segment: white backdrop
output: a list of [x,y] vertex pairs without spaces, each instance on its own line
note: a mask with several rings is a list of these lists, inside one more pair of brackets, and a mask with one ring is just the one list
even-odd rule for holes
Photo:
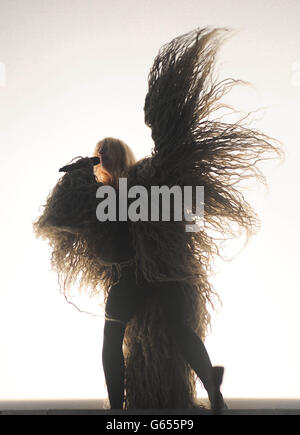
[[[300,90],[300,39],[298,23],[300,5],[297,0],[240,1],[168,0],[2,0],[0,6],[0,58],[1,230],[1,289],[0,320],[1,347],[0,370],[0,399],[45,398],[97,398],[106,396],[101,360],[103,316],[101,308],[93,307],[98,317],[80,313],[60,295],[56,276],[50,272],[49,250],[45,242],[33,238],[31,223],[58,177],[58,168],[77,155],[90,155],[97,141],[106,136],[118,137],[129,144],[139,158],[149,153],[152,146],[150,131],[143,123],[143,107],[149,69],[160,46],[175,37],[196,27],[213,26],[227,26],[239,31],[220,49],[218,65],[220,78],[230,77],[252,81],[253,88],[237,88],[225,99],[245,112],[266,106],[257,116],[253,126],[284,142],[287,148],[287,156],[284,165],[267,169],[270,191],[267,195],[260,187],[248,194],[255,202],[262,221],[261,232],[232,263],[217,264],[215,284],[224,304],[213,317],[212,332],[206,342],[213,363],[225,365],[226,371],[222,392],[228,397],[300,397],[299,315],[299,213],[298,190]],[[199,388],[199,395],[206,394]],[[83,308],[91,307],[83,302]]]

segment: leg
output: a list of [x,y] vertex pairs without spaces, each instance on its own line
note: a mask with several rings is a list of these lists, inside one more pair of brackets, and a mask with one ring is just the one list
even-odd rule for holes
[[108,392],[111,409],[123,409],[124,391],[124,358],[122,348],[123,339],[126,325],[118,322],[110,321],[105,320],[102,357],[102,361]]
[[127,323],[132,317],[143,301],[144,295],[143,289],[136,284],[135,280],[134,271],[130,269],[125,269],[119,283],[110,288],[105,310],[106,312],[106,319],[104,329],[102,360],[108,393],[111,409],[123,409],[124,393],[124,379],[125,371],[123,350],[122,348],[124,335]]
[[196,373],[199,378],[203,384],[206,390],[209,391],[209,386],[211,382],[212,366],[210,359],[204,344],[200,338],[192,329],[185,326],[177,323],[175,327],[175,324],[172,329],[174,336],[179,347],[186,360],[190,365]]
[[190,365],[195,372],[202,383],[208,394],[209,400],[213,409],[222,408],[225,406],[222,395],[218,387],[216,390],[213,373],[213,367],[211,363],[209,355],[203,342],[197,334],[190,328],[182,324],[178,323],[172,327],[177,344],[185,359]]
[[182,318],[182,308],[184,305],[184,297],[180,286],[175,283],[169,283],[161,289],[161,299],[163,307],[168,323],[171,334],[172,333],[183,356],[195,372],[207,391],[212,408],[216,408],[220,403],[223,404],[223,398],[218,388],[216,391],[214,379],[214,371],[208,353],[204,344],[200,337],[185,323],[185,319]]

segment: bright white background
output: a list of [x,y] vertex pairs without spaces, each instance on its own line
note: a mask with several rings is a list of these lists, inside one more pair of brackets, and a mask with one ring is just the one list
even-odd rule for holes
[[[268,169],[270,191],[268,195],[259,187],[250,192],[262,220],[261,232],[232,263],[218,264],[215,285],[224,303],[213,319],[212,332],[206,342],[213,363],[225,365],[226,371],[222,392],[228,397],[300,397],[299,308],[299,187],[300,44],[299,25],[300,5],[297,0],[240,1],[168,0],[2,0],[0,7],[0,131],[1,157],[0,169],[1,185],[1,292],[0,315],[1,352],[0,365],[0,399],[45,398],[97,398],[106,396],[101,360],[103,316],[101,308],[93,307],[98,317],[81,314],[60,295],[56,277],[50,270],[49,250],[45,242],[33,238],[31,224],[46,196],[58,179],[58,168],[77,155],[90,155],[97,141],[106,136],[119,137],[132,147],[139,158],[149,153],[152,146],[150,132],[143,123],[143,107],[149,69],[160,46],[175,37],[196,27],[213,26],[227,26],[239,31],[221,49],[218,59],[219,76],[238,78],[252,82],[253,88],[236,88],[225,100],[246,112],[264,106],[266,110],[259,112],[253,125],[284,142],[287,148],[286,162],[280,167],[273,166]],[[92,308],[83,302],[83,308]]]

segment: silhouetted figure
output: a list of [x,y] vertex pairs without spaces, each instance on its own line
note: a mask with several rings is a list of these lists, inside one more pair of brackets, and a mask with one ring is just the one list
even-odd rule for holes
[[[280,143],[258,131],[242,126],[240,122],[232,124],[210,119],[210,115],[223,106],[218,100],[236,84],[245,82],[228,79],[215,83],[212,77],[214,61],[219,46],[228,29],[198,29],[176,38],[160,49],[149,74],[149,87],[144,106],[146,124],[151,128],[154,145],[150,156],[137,161],[130,147],[119,139],[107,137],[97,143],[94,154],[101,162],[94,166],[98,159],[78,158],[79,167],[71,167],[59,180],[49,195],[42,214],[34,224],[35,234],[48,240],[52,249],[52,268],[57,271],[65,293],[75,284],[94,295],[103,290],[106,302],[103,350],[103,365],[111,409],[136,408],[195,408],[195,373],[206,389],[213,411],[218,414],[225,405],[220,390],[224,368],[213,368],[204,344],[204,340],[210,323],[209,306],[213,307],[216,294],[209,280],[213,257],[219,254],[220,243],[244,230],[248,238],[259,229],[259,219],[238,188],[240,182],[252,177],[265,182],[257,161],[281,156]],[[186,231],[186,224],[196,222],[196,217],[177,221],[171,213],[171,221],[119,221],[119,207],[116,211],[116,221],[100,222],[96,215],[97,206],[105,199],[95,197],[99,187],[110,186],[115,187],[117,204],[120,193],[119,178],[126,178],[128,189],[134,186],[144,186],[150,197],[151,186],[204,186],[204,224],[199,231]]]

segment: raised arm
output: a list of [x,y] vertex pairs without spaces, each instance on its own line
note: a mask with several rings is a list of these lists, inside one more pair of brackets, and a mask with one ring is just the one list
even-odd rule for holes
[[49,194],[42,214],[34,224],[34,228],[39,236],[43,236],[43,232],[47,236],[49,228],[55,227],[58,231],[67,231],[75,234],[81,232],[96,221],[96,208],[99,201],[96,197],[96,190],[104,184],[97,182],[93,172],[93,165],[89,158],[81,159],[83,166],[66,173],[60,178],[55,186]]
[[51,268],[58,273],[60,286],[65,294],[75,283],[83,290],[92,293],[102,291],[106,294],[111,283],[112,275],[111,269],[115,263],[118,253],[118,233],[114,222],[99,222],[96,215],[96,208],[101,200],[96,197],[97,189],[104,184],[96,181],[93,171],[93,164],[85,157],[86,164],[82,167],[67,173],[62,176],[49,194],[43,208],[42,213],[33,224],[33,228],[35,236],[46,240],[51,248]]

